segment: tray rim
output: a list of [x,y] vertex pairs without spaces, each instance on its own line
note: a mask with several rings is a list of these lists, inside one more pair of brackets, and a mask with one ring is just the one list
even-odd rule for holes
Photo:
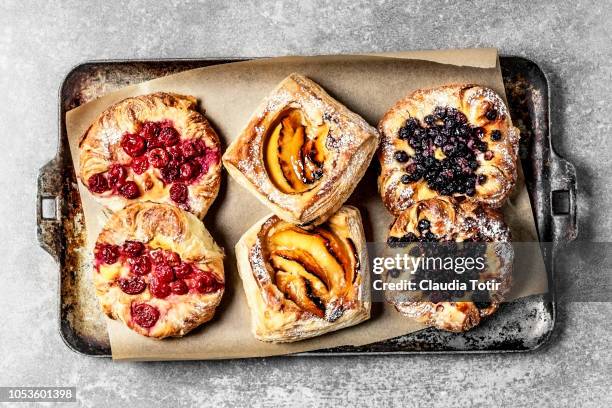
[[[59,167],[62,160],[63,134],[65,130],[65,116],[64,101],[62,97],[65,87],[73,75],[89,65],[138,64],[184,64],[205,62],[214,65],[258,59],[263,59],[269,57],[219,57],[215,56],[200,58],[154,58],[132,59],[91,59],[73,65],[66,73],[61,81],[58,91],[58,142],[55,156],[40,168],[38,178],[37,201],[37,223],[40,246],[48,252],[57,262],[61,272],[61,262],[56,255],[52,254],[40,236],[42,214],[40,206],[42,196],[40,185],[44,170],[50,167]],[[556,294],[554,282],[554,248],[548,273],[549,281],[549,292],[542,297],[542,303],[550,303],[551,313],[551,328],[540,338],[538,343],[529,348],[521,349],[448,350],[373,351],[363,352],[358,351],[338,352],[311,351],[275,357],[297,356],[318,357],[331,355],[336,356],[412,355],[455,354],[524,353],[537,351],[548,345],[553,334],[557,330],[556,309]],[[546,124],[548,144],[552,161],[563,161],[572,168],[574,167],[557,153],[552,136],[550,116],[550,108],[549,78],[545,71],[534,61],[526,57],[515,55],[498,55],[501,63],[501,59],[514,59],[521,60],[535,68],[542,77],[546,90]],[[58,281],[58,296],[57,301],[58,321],[58,330],[61,338],[68,348],[78,354],[96,358],[109,358],[111,354],[102,354],[88,353],[80,349],[67,338],[63,330],[61,319],[62,305],[62,282],[61,273]],[[565,240],[553,240],[555,246],[574,239],[575,235]],[[61,224],[61,216],[55,221]],[[576,216],[574,196],[574,209],[573,216]],[[55,207],[58,212],[61,208]],[[550,300],[545,300],[548,295]]]

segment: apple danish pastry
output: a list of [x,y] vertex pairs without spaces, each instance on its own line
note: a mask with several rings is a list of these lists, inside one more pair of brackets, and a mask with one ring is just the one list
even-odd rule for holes
[[238,267],[251,313],[253,334],[258,340],[274,342],[290,342],[305,339],[357,324],[369,318],[370,312],[368,264],[361,218],[356,208],[345,206],[320,226],[304,228],[284,221],[277,216],[267,217],[256,224],[243,235],[236,246]]
[[236,181],[251,192],[283,220],[297,224],[320,223],[337,211],[350,195],[365,172],[378,145],[378,132],[363,119],[336,101],[314,82],[297,74],[291,74],[269,95],[257,109],[246,127],[228,148],[223,157],[224,166]]

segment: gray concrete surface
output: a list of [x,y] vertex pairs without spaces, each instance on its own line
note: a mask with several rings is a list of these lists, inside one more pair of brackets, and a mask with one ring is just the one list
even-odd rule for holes
[[[348,358],[281,358],[218,362],[151,363],[119,363],[76,355],[67,349],[58,335],[56,319],[57,266],[36,244],[34,213],[37,169],[55,154],[57,131],[57,89],[65,73],[74,65],[87,59],[272,55],[363,52],[454,47],[496,46],[505,54],[523,55],[538,62],[551,78],[553,133],[557,149],[579,168],[581,240],[608,241],[612,238],[611,132],[612,28],[609,1],[554,2],[518,1],[513,2],[473,1],[463,3],[418,1],[242,2],[156,2],[137,0],[128,5],[107,1],[30,2],[5,0],[0,3],[0,83],[1,95],[0,182],[1,199],[0,252],[3,264],[0,274],[0,385],[75,385],[81,406],[148,406],[152,403],[185,405],[242,406],[292,405],[441,406],[612,406],[611,303],[561,303],[557,329],[549,346],[537,353],[514,355],[423,356]],[[560,272],[568,277],[584,272],[569,265]]]

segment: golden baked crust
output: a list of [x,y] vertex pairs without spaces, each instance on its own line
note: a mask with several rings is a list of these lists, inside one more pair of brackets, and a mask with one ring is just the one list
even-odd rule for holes
[[[79,177],[96,200],[113,211],[117,211],[130,203],[138,201],[150,201],[173,204],[194,213],[200,218],[204,216],[219,190],[221,169],[219,138],[203,115],[197,111],[196,98],[189,96],[159,92],[125,99],[109,107],[93,122],[80,141]],[[138,197],[131,199],[129,193],[121,193],[124,184],[110,182],[112,166],[123,168],[127,174],[123,182],[136,182]],[[146,134],[144,150],[134,149],[135,154],[129,155],[124,143],[128,135],[138,138]],[[186,201],[177,203],[171,199],[170,190],[176,184],[187,187],[188,197]],[[137,161],[144,158],[149,168],[141,174],[136,173]],[[165,138],[165,145],[159,134],[166,128],[179,137]],[[184,172],[177,176],[176,171],[182,172],[185,166],[192,166],[192,177],[186,177]],[[102,176],[103,187],[98,189],[92,187],[93,180]],[[158,168],[153,165],[152,155],[157,155],[157,162],[168,163]],[[191,151],[195,145],[196,152]]]
[[[141,202],[132,204],[111,216],[97,239],[94,260],[94,284],[102,309],[110,318],[120,320],[133,330],[143,335],[160,339],[171,336],[182,336],[212,318],[224,292],[223,250],[219,248],[202,223],[192,214],[170,205]],[[157,309],[158,317],[146,322],[146,316],[134,316],[138,304]],[[129,245],[136,246],[136,249],[127,249]]]
[[[392,214],[397,215],[417,201],[441,195],[465,198],[499,208],[504,203],[515,183],[517,175],[516,164],[518,151],[519,131],[512,124],[508,110],[500,97],[490,89],[474,85],[448,85],[443,87],[415,91],[395,104],[384,116],[378,126],[382,138],[379,153],[381,172],[378,182],[379,190],[385,205]],[[435,161],[425,158],[430,155]]]
[[[456,332],[466,331],[478,325],[484,317],[491,315],[496,311],[510,288],[513,253],[510,243],[510,232],[498,211],[476,203],[467,201],[461,204],[453,203],[449,198],[439,197],[421,201],[411,206],[396,219],[390,229],[388,244],[404,253],[409,252],[420,242],[432,242],[421,246],[426,252],[440,248],[444,249],[444,242],[475,242],[475,244],[465,244],[469,251],[476,251],[476,245],[483,245],[486,268],[477,273],[477,280],[496,282],[500,284],[498,290],[478,294],[480,301],[416,301],[413,293],[408,300],[401,293],[393,291],[385,291],[386,300],[394,305],[399,312],[422,323],[445,330]],[[388,274],[384,278],[389,282],[405,279],[405,275],[393,277]],[[457,256],[457,252],[446,249],[451,256]],[[433,242],[441,242],[440,246],[435,249]],[[426,220],[425,224],[418,225],[422,220]],[[426,238],[428,232],[434,235]],[[453,279],[461,275],[454,275]]]
[[357,324],[370,317],[369,276],[365,240],[360,216],[357,208],[344,206],[324,224],[306,229],[286,222],[275,216],[267,217],[259,221],[242,236],[236,247],[238,267],[251,312],[253,334],[258,340],[274,342],[290,342],[305,339]]
[[378,132],[360,117],[335,100],[314,82],[298,74],[291,74],[270,94],[256,110],[248,124],[228,148],[223,157],[224,166],[236,181],[254,194],[279,217],[289,222],[300,224],[311,223],[320,223],[337,211],[350,195],[365,172],[378,145]]

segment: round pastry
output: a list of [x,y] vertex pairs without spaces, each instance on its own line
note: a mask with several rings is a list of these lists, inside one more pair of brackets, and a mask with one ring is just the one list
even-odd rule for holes
[[359,213],[356,208],[344,206],[324,223],[316,227],[303,228],[282,220],[277,216],[267,217],[256,224],[242,236],[236,247],[238,267],[251,312],[253,333],[258,340],[277,342],[291,342],[316,336],[356,324],[369,318],[370,311],[368,266],[364,234]]
[[334,99],[317,84],[304,76],[292,74],[280,83],[255,111],[246,127],[227,149],[222,160],[231,176],[283,220],[297,224],[320,224],[337,211],[349,197],[365,173],[376,151],[379,139],[378,132],[363,119]]
[[378,127],[382,137],[379,159],[381,163],[381,173],[378,181],[380,193],[388,210],[397,215],[417,201],[440,195],[448,196],[480,202],[498,208],[504,203],[515,183],[517,176],[516,164],[519,140],[519,130],[512,125],[509,113],[503,101],[493,90],[474,85],[449,85],[432,89],[418,90],[401,100],[385,114]]
[[217,195],[220,184],[220,146],[218,136],[203,115],[196,111],[196,101],[195,97],[166,93],[155,93],[125,99],[106,109],[93,123],[84,135],[80,143],[80,179],[98,201],[113,211],[117,211],[129,204],[138,201],[149,201],[174,204],[202,218]]
[[94,251],[94,285],[103,310],[110,318],[121,320],[131,329],[143,335],[160,339],[171,336],[183,336],[191,330],[212,318],[224,292],[223,252],[214,241],[200,220],[191,214],[171,205],[141,202],[132,204],[111,216],[97,239]]
[[[384,277],[387,282],[398,282],[407,278],[415,282],[420,291],[414,291],[409,294],[393,290],[385,290],[385,297],[401,313],[427,325],[454,332],[466,331],[478,325],[483,318],[495,313],[510,288],[513,253],[510,243],[510,231],[497,211],[473,202],[457,204],[446,198],[440,197],[421,201],[411,206],[396,219],[390,230],[387,244],[395,251],[406,253],[415,258],[421,258],[421,263],[417,270],[404,273],[398,270],[391,271]],[[473,288],[472,280],[489,286],[485,288]],[[420,287],[422,281],[426,288]]]

